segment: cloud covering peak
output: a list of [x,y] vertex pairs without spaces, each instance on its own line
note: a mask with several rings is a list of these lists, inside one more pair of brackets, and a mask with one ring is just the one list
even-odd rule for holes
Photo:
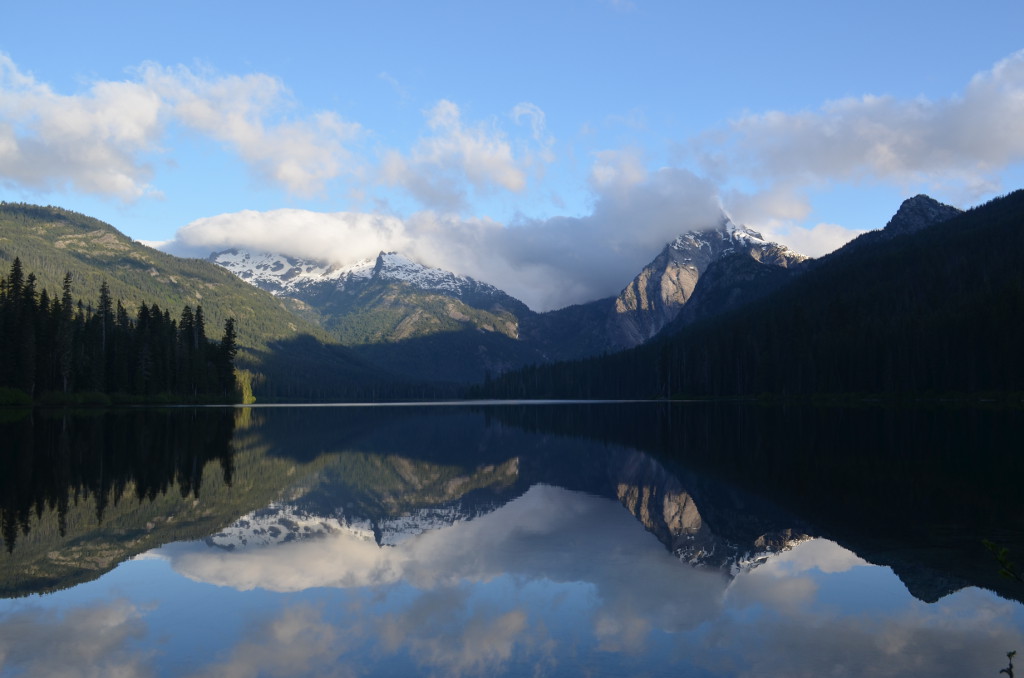
[[[421,211],[407,218],[363,213],[322,213],[291,208],[266,212],[244,211],[196,220],[180,230],[175,241],[164,247],[170,251],[204,256],[217,249],[237,247],[346,264],[387,251],[398,251],[426,265],[442,268],[495,285],[540,311],[617,294],[666,243],[685,231],[713,227],[721,221],[722,210],[712,185],[686,170],[666,169],[646,175],[627,159],[604,157],[609,168],[604,175],[601,193],[590,216],[523,219],[509,226],[487,219],[464,218],[448,213]],[[613,159],[631,167],[627,172],[611,168]]]

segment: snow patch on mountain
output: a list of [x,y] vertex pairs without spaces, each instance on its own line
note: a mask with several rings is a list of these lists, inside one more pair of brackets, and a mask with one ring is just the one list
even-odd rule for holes
[[685,256],[695,250],[712,259],[720,258],[738,250],[780,253],[787,260],[802,260],[807,258],[783,245],[765,240],[762,234],[746,227],[736,224],[726,217],[717,228],[713,229],[691,231],[680,235],[667,246],[671,249],[684,254],[678,261],[685,263],[694,261],[693,256]]
[[375,259],[365,259],[345,265],[336,265],[321,261],[300,259],[272,253],[232,249],[211,254],[209,260],[222,266],[249,283],[278,295],[293,295],[309,288],[327,286],[342,290],[357,284],[377,280],[404,283],[423,290],[440,292],[459,297],[470,293],[503,294],[494,286],[438,268],[424,266],[396,252],[381,252]]
[[486,289],[498,292],[497,288],[445,270],[421,265],[395,252],[382,252],[377,258],[373,274],[378,279],[402,282],[426,290],[446,292],[457,296],[473,290]]
[[243,280],[277,295],[286,294],[314,285],[329,283],[336,284],[353,279],[369,279],[373,275],[376,259],[365,259],[346,266],[339,266],[317,261],[298,259],[279,254],[231,249],[209,255],[211,261],[227,269]]

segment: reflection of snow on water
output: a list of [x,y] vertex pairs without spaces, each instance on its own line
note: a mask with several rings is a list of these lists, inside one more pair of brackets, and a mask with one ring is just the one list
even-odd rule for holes
[[314,515],[287,504],[272,504],[267,507],[244,516],[231,525],[205,539],[208,545],[228,550],[271,545],[302,539],[318,537],[333,533],[346,533],[365,540],[374,541],[374,533],[369,520],[348,521],[339,511],[337,516],[322,516]]
[[395,546],[414,536],[430,531],[452,526],[476,517],[480,512],[468,512],[460,504],[444,507],[425,508],[404,515],[375,522],[365,518],[346,517],[340,508],[328,516],[314,514],[293,505],[274,503],[265,508],[248,514],[205,540],[207,545],[231,551],[239,549],[274,545],[304,539],[316,538],[331,534],[345,534],[386,546]]

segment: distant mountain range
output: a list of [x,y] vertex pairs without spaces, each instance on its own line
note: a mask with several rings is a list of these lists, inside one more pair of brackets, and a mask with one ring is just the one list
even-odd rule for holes
[[804,262],[807,258],[725,218],[713,227],[679,235],[616,296],[545,313],[535,313],[523,303],[491,285],[441,269],[425,267],[393,251],[343,266],[275,254],[232,249],[211,254],[210,260],[230,270],[240,278],[291,302],[295,310],[370,362],[422,380],[473,382],[525,365],[585,357],[630,348],[647,341],[675,320],[694,295],[703,274],[715,263],[729,257],[748,259],[764,268],[788,268]]
[[0,204],[0,264],[21,257],[25,270],[37,273],[38,286],[56,290],[66,270],[74,274],[75,295],[90,299],[107,280],[113,297],[130,307],[143,301],[178,313],[183,304],[201,304],[211,327],[235,316],[241,349],[238,365],[251,372],[257,398],[293,400],[366,400],[451,397],[475,383],[474,395],[508,397],[633,397],[778,393],[1024,390],[1019,344],[1023,312],[1021,269],[1013,253],[1021,251],[1021,191],[965,213],[923,195],[906,200],[885,228],[866,233],[828,256],[811,260],[723,217],[719,223],[678,235],[615,296],[539,314],[493,285],[418,263],[394,251],[343,265],[233,249],[212,254],[209,261],[177,258],[136,243],[107,224],[60,208]]

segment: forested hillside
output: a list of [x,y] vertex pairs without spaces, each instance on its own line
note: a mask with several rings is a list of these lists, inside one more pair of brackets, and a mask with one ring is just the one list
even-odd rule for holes
[[142,303],[132,318],[121,302],[114,303],[104,282],[100,289],[95,309],[71,297],[71,273],[66,274],[59,295],[37,289],[36,276],[23,270],[20,259],[16,257],[7,276],[0,276],[0,389],[15,389],[0,402],[24,395],[27,400],[57,400],[68,402],[74,395],[91,394],[173,398],[179,400],[211,399],[234,402],[240,396],[233,364],[237,349],[233,318],[225,321],[224,334],[218,343],[207,340],[203,307],[184,306],[178,318],[154,304]]
[[[259,397],[320,398],[360,397],[364,388],[379,394],[400,392],[404,387],[400,380],[366,364],[344,348],[333,344],[321,329],[288,311],[279,299],[244,282],[222,268],[204,260],[178,258],[137,243],[109,225],[85,215],[55,207],[0,203],[0,270],[7,271],[15,258],[19,258],[25,271],[34,272],[38,289],[61,290],[66,272],[71,274],[71,294],[88,308],[99,305],[99,290],[105,283],[115,306],[120,301],[131,317],[136,317],[142,304],[156,305],[177,315],[186,306],[202,306],[207,327],[222,328],[227,319],[234,317],[239,351],[237,364]],[[319,364],[311,365],[309,355],[291,350],[298,345],[315,347]]]
[[503,376],[476,392],[487,397],[639,397],[797,395],[850,393],[915,394],[1022,392],[1024,383],[1024,268],[1019,257],[1024,250],[1024,191],[1018,191],[926,229],[888,239],[867,238],[824,258],[765,298],[630,351],[603,358],[531,368]]

